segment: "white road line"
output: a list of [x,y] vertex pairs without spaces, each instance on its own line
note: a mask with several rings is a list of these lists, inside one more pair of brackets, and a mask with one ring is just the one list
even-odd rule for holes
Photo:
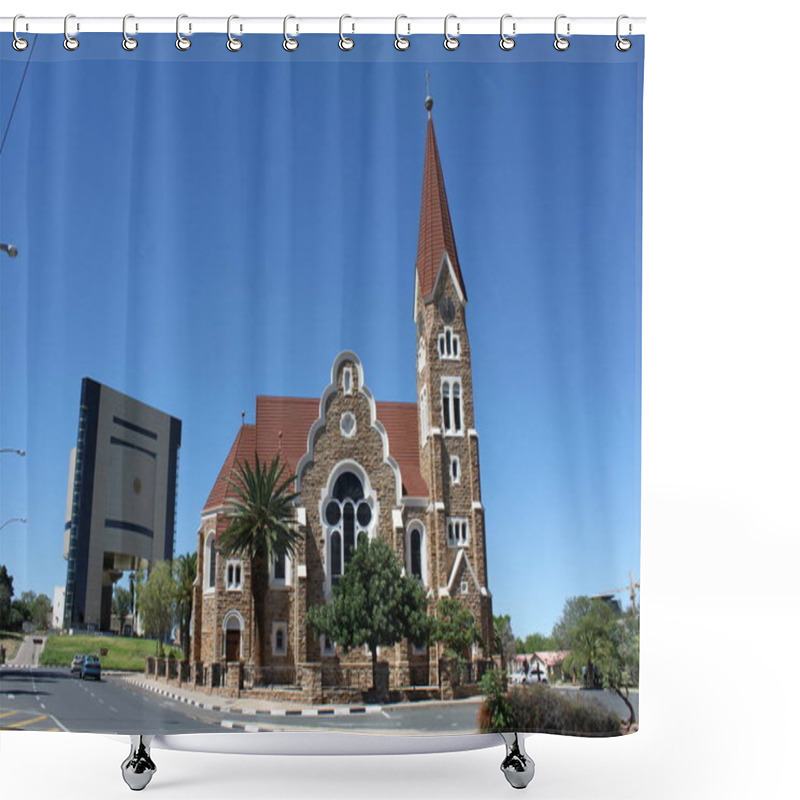
[[101,704],[104,704],[104,700],[99,698],[98,699]]
[[46,708],[44,704],[40,702],[39,704],[42,709]]
[[109,710],[115,713],[120,713],[117,711],[119,710],[112,706],[109,706]]
[[52,715],[50,715],[50,717],[60,729],[64,732],[70,732],[68,728],[61,723],[57,718]]

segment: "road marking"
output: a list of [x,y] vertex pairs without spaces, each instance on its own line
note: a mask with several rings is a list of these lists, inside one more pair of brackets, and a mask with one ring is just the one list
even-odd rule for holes
[[15,696],[16,695],[8,693],[10,694],[7,694],[7,698],[11,700],[15,699]]
[[58,726],[61,731],[66,732],[70,732],[68,728],[61,723],[57,718],[51,715],[50,716],[50,717],[54,723]]
[[7,729],[19,728],[47,719],[48,715],[40,715],[27,720],[26,720],[6,726]]
[[19,712],[16,711],[6,711],[8,712],[0,713],[0,718],[9,717],[7,716],[15,715]]
[[99,698],[98,699],[101,704],[104,704],[104,700]]
[[115,712],[113,713],[118,713],[118,709],[112,706],[109,706],[110,711]]
[[45,707],[45,704],[44,704],[40,702],[39,704],[42,709],[46,708]]

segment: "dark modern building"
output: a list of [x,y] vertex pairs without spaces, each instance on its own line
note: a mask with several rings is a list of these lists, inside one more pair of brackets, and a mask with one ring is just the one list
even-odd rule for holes
[[181,421],[165,413],[86,377],[82,383],[77,446],[71,453],[63,556],[68,560],[63,627],[109,630],[111,625],[111,599],[114,585],[125,571],[136,569],[139,564],[173,559],[178,458],[181,439]]

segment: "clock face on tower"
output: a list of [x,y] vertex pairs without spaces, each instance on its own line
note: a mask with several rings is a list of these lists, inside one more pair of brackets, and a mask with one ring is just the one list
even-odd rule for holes
[[455,318],[455,305],[452,298],[443,297],[439,300],[438,309],[440,317],[445,324],[451,324]]

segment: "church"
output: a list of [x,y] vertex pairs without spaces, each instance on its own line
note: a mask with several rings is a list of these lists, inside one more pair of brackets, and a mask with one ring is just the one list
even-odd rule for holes
[[[492,603],[487,578],[486,539],[478,446],[474,417],[470,345],[466,321],[467,290],[457,252],[432,116],[433,100],[426,98],[427,125],[418,244],[414,280],[414,323],[416,327],[416,357],[417,403],[377,400],[368,389],[369,369],[354,352],[344,351],[335,358],[322,396],[305,398],[257,396],[255,424],[242,424],[205,504],[198,536],[191,655],[199,684],[224,687],[233,680],[238,687],[279,686],[296,688],[299,698],[311,701],[347,696],[347,691],[368,688],[372,677],[369,651],[342,652],[334,642],[314,635],[305,618],[308,608],[326,603],[359,537],[379,537],[391,545],[404,566],[426,589],[431,614],[442,597],[456,598],[472,611],[486,645],[492,642]],[[261,668],[253,667],[254,620],[248,565],[243,559],[222,559],[214,543],[225,527],[224,511],[231,494],[230,482],[238,465],[258,459],[267,464],[279,453],[289,475],[296,475],[296,522],[302,540],[293,555],[271,563],[268,590],[264,599],[267,621]],[[379,653],[391,687],[439,685],[441,645],[419,647],[404,641]],[[473,661],[489,659],[488,651],[474,647]]]

